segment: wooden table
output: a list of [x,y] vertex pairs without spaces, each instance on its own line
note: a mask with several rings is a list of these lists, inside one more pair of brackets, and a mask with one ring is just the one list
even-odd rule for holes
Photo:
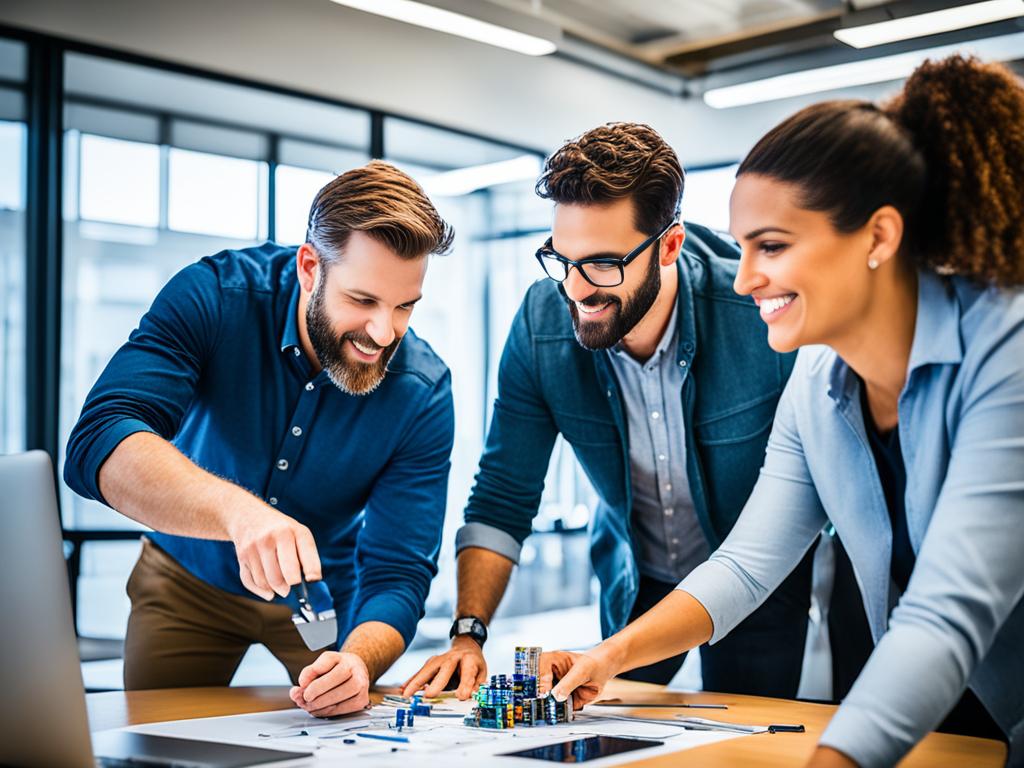
[[[608,713],[632,714],[643,717],[668,719],[678,713],[748,724],[797,723],[805,725],[806,733],[763,734],[735,739],[686,751],[686,767],[797,766],[809,757],[821,733],[835,710],[835,706],[731,694],[666,692],[662,686],[615,680],[605,690],[605,698],[617,697],[628,702],[679,703],[724,703],[729,710],[673,709],[663,708],[606,709]],[[250,688],[198,688],[88,694],[87,699],[91,729],[98,730],[166,720],[217,716],[282,709],[292,707],[285,687],[254,687]],[[908,767],[1002,766],[1006,759],[1006,746],[999,741],[935,733],[925,738],[900,765]],[[678,754],[638,760],[631,764],[648,768],[666,768],[680,765]]]

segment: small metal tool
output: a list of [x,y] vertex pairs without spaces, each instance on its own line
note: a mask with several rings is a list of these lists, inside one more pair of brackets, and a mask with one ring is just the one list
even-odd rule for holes
[[284,600],[293,610],[292,620],[307,647],[314,651],[336,644],[338,633],[337,621],[331,594],[324,581],[306,582],[304,574],[300,574],[301,583],[292,588]]

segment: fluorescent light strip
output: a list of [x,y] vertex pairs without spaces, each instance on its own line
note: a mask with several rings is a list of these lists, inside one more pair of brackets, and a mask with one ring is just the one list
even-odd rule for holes
[[422,185],[429,196],[450,197],[464,195],[480,189],[511,182],[536,179],[540,171],[540,158],[533,155],[523,155],[513,159],[467,167],[444,172],[422,179]]
[[836,30],[833,34],[836,39],[858,49],[966,28],[1024,16],[1024,0],[987,0],[987,1],[859,26]]
[[532,56],[539,56],[553,53],[557,46],[549,40],[524,33],[451,11],[411,0],[332,0],[338,4],[407,23],[466,38]]
[[936,47],[895,55],[801,71],[720,88],[710,89],[703,94],[704,102],[710,107],[722,109],[856,86],[876,83],[905,78],[926,59],[939,59],[956,53],[973,54],[985,60],[1008,61],[1024,57],[1024,32],[962,43]]

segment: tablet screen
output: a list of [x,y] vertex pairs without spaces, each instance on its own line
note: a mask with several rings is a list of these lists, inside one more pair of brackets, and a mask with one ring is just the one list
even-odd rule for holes
[[591,736],[571,740],[562,743],[532,748],[502,755],[564,763],[577,763],[621,753],[660,745],[664,742],[646,739],[603,736]]

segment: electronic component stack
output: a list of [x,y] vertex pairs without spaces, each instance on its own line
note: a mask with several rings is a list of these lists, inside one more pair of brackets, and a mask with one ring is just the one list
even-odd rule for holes
[[513,728],[517,725],[528,727],[566,723],[572,719],[571,696],[566,702],[559,702],[551,695],[540,697],[538,690],[539,664],[541,647],[524,647],[515,648],[514,672],[510,681],[506,675],[493,675],[488,684],[481,685],[474,695],[476,704],[470,714],[465,717],[464,724],[472,727],[496,729]]

